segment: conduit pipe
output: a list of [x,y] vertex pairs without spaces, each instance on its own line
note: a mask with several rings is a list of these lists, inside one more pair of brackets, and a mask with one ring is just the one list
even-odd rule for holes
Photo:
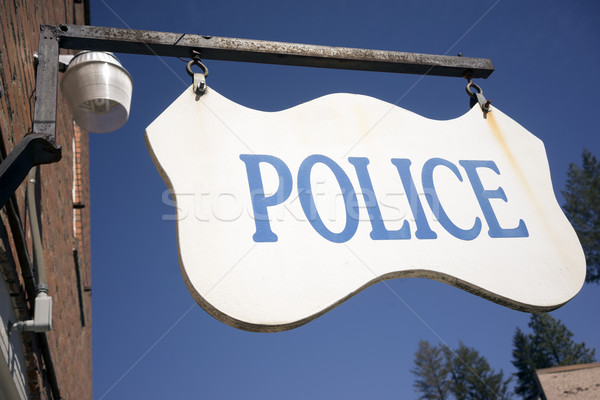
[[[13,193],[6,205],[7,215],[16,250],[18,257],[22,275],[24,279],[25,287],[29,299],[33,299],[33,294],[35,291],[35,285],[33,277],[33,268],[25,242],[25,237],[17,206],[16,196]],[[42,354],[53,399],[62,399],[51,354],[47,334],[44,332],[35,334],[39,341]],[[6,159],[6,151],[3,141],[0,140],[0,162]],[[37,205],[34,210],[37,217]],[[0,130],[0,139],[2,135]],[[9,326],[9,333],[11,327]]]
[[29,173],[26,192],[28,213],[32,235],[33,252],[37,275],[37,282],[35,290],[34,319],[30,320],[13,323],[12,330],[40,332],[45,332],[52,329],[52,299],[48,294],[48,286],[46,282],[46,273],[43,248],[39,225],[37,206],[35,195],[36,181],[36,177],[39,167],[35,166]]

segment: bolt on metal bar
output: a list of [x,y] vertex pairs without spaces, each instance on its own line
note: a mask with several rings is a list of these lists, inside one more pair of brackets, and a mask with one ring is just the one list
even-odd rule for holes
[[321,46],[290,43],[230,38],[199,35],[75,25],[61,25],[55,28],[62,48],[111,51],[115,52],[178,57],[191,57],[193,49],[201,51],[202,59],[207,59],[328,68],[362,70],[457,77],[462,77],[469,72],[472,78],[487,78],[494,70],[491,60],[487,59],[365,49]]

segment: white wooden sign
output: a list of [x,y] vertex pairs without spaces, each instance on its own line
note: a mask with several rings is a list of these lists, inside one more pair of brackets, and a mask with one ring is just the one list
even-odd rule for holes
[[251,331],[278,331],[297,327],[327,312],[351,296],[384,278],[423,277],[445,282],[511,308],[526,311],[553,310],[571,299],[581,288],[585,275],[585,259],[577,237],[554,197],[544,143],[494,107],[485,119],[478,106],[456,120],[434,121],[371,97],[334,93],[280,112],[263,112],[240,106],[210,88],[199,100],[189,88],[147,128],[146,143],[175,201],[180,265],[185,282],[195,300],[214,317],[230,325]]

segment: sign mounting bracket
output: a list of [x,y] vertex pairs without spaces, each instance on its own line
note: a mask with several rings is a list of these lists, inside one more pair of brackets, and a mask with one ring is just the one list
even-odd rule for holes
[[61,48],[104,51],[178,57],[189,57],[193,50],[201,50],[203,61],[208,59],[340,69],[362,70],[457,77],[463,77],[468,73],[473,78],[487,78],[494,70],[493,64],[489,59],[378,50],[314,45],[199,35],[75,25],[60,25],[57,30]]
[[[200,35],[76,25],[41,25],[36,80],[36,95],[33,129],[0,165],[0,208],[4,205],[34,165],[60,161],[60,148],[56,143],[56,113],[59,49],[108,51],[122,53],[180,57],[189,57],[193,50],[201,50],[203,60],[208,59],[311,67],[403,73],[455,77],[486,78],[495,70],[490,59],[352,48],[321,46],[291,43],[219,37]],[[45,143],[39,144],[45,153],[51,148],[52,157],[39,157],[27,154],[32,142],[30,134]]]

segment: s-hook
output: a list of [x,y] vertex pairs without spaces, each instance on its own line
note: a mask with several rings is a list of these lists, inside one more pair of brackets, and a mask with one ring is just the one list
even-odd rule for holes
[[[200,53],[199,51],[193,50],[193,55],[191,60],[187,63],[186,70],[189,75],[193,78],[193,83],[192,88],[193,92],[199,96],[203,95],[206,91],[206,78],[209,73],[208,68],[201,62]],[[202,73],[194,73],[191,68],[194,64],[202,69]]]
[[[478,103],[482,110],[485,116],[490,110],[491,100],[488,100],[484,97],[482,89],[476,84],[472,82],[472,79],[470,75],[464,76],[468,81],[466,88],[466,92],[471,98],[471,107],[476,103]],[[477,91],[475,92],[471,91],[473,87]]]

